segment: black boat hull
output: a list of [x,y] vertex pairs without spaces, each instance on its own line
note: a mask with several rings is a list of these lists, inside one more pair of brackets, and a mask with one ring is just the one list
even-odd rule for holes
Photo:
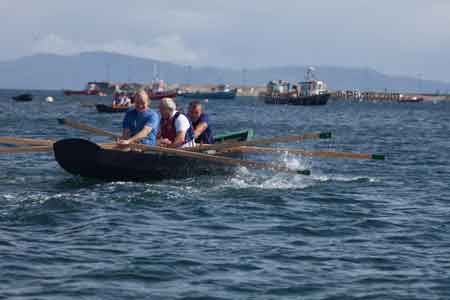
[[[96,144],[82,139],[65,139],[59,141],[54,144],[54,150],[55,158],[61,167],[71,174],[89,178],[94,178],[106,180],[121,180],[125,181],[138,180],[156,180],[185,178],[202,175],[213,174],[224,174],[232,172],[234,168],[229,166],[214,162],[159,153],[123,152],[125,151],[103,149]],[[230,132],[214,136],[216,143],[245,141],[253,137],[253,130],[248,129],[235,132]]]
[[104,149],[93,143],[86,140],[78,139],[65,139],[59,141],[54,144],[54,152],[56,160],[63,169],[72,174],[88,178],[94,178],[106,180],[116,180],[131,181],[173,179],[187,178],[195,176],[222,173],[224,174],[232,171],[233,167],[228,166],[213,162],[167,154],[159,153],[126,152],[118,150],[112,150]]
[[279,104],[300,105],[306,105],[310,106],[317,105],[323,105],[327,104],[329,97],[330,99],[330,94],[320,94],[322,95],[304,96],[297,97],[281,96],[263,96],[264,100],[266,104]]

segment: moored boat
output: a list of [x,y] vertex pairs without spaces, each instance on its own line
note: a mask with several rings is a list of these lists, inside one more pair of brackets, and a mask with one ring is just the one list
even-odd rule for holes
[[127,111],[130,107],[113,107],[108,105],[100,104],[96,104],[95,106],[98,112],[101,113],[122,113]]
[[187,92],[183,93],[183,97],[187,98],[196,99],[234,99],[236,96],[237,91],[236,89],[232,89],[227,85],[220,85],[217,87],[218,88],[208,92],[199,92],[201,91],[193,92]]
[[28,102],[33,100],[33,95],[31,94],[25,93],[27,94],[22,94],[15,96],[12,97],[13,100],[20,102]]
[[152,100],[159,100],[166,97],[173,98],[174,98],[178,95],[178,91],[176,90],[166,90],[164,91],[148,91],[149,98]]
[[[195,158],[187,157],[182,157],[175,155],[163,153],[149,152],[145,153],[132,151],[126,152],[118,150],[105,149],[96,144],[86,140],[80,139],[65,139],[57,142],[53,145],[55,158],[61,167],[68,172],[72,174],[84,177],[101,179],[106,180],[157,180],[183,178],[214,173],[226,173],[234,169],[228,166],[211,161],[206,161]],[[218,142],[229,141],[243,141],[251,138],[254,132],[250,130],[246,130],[214,137]]]
[[63,90],[64,96],[106,96],[106,94],[100,91],[96,90]]
[[64,96],[106,96],[107,94],[100,89],[97,84],[98,83],[90,82],[87,85],[85,90],[64,90],[63,92]]
[[159,100],[166,97],[171,98],[175,98],[178,94],[178,89],[167,89],[167,85],[164,81],[159,79],[155,76],[154,80],[152,83],[151,88],[150,88],[146,90],[150,99],[153,100]]
[[280,80],[278,81],[272,81],[267,84],[267,92],[261,95],[261,96],[267,104],[280,104],[303,105],[326,105],[331,95],[328,90],[326,84],[322,81],[316,80],[313,72],[314,68],[311,67],[306,70],[305,81],[299,82],[298,85],[292,85],[292,90],[289,82]]
[[326,105],[331,95],[327,93],[328,94],[323,94],[307,96],[298,96],[280,95],[264,96],[265,103],[270,104],[280,104],[303,105]]
[[403,103],[414,103],[423,102],[424,100],[424,98],[423,97],[413,96],[406,96],[400,95],[399,100],[396,102]]

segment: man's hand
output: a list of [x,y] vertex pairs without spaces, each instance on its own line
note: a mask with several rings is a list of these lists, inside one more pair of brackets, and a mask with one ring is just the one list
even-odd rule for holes
[[170,145],[171,144],[173,143],[168,139],[166,138],[160,140],[160,145],[164,147],[166,147]]
[[117,144],[123,146],[127,146],[131,144],[130,140],[126,139],[119,139],[117,142]]

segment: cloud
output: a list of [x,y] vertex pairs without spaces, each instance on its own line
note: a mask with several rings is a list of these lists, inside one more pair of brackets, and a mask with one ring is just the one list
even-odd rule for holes
[[39,39],[36,39],[31,48],[31,54],[40,53],[48,53],[64,55],[68,55],[77,54],[82,52],[95,51],[105,51],[141,57],[161,60],[179,63],[195,63],[199,61],[200,57],[195,51],[187,47],[180,36],[176,35],[172,35],[156,37],[150,42],[142,43],[138,43],[121,39],[103,43],[99,43],[83,41],[78,41],[67,39],[52,33],[45,36]]
[[222,0],[198,0],[192,1],[178,0],[162,1],[132,0],[126,5],[113,5],[117,1],[105,0],[84,0],[72,1],[50,0],[29,1],[23,0],[0,0],[0,61],[15,59],[38,52],[72,54],[84,51],[103,50],[193,65],[212,65],[231,66],[235,68],[275,65],[310,64],[372,67],[388,73],[403,74],[414,74],[420,72],[432,78],[449,80],[450,22],[448,15],[450,0],[380,0],[312,1],[308,0],[262,1]]

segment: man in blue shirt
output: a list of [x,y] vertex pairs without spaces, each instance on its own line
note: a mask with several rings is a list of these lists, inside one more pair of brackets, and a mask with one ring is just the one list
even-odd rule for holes
[[204,144],[214,144],[214,139],[208,115],[204,113],[201,103],[198,101],[194,101],[189,104],[188,115],[191,121],[194,128],[194,135],[197,143]]
[[127,111],[123,120],[123,132],[121,137],[118,142],[119,145],[127,145],[135,143],[140,143],[150,145],[156,145],[156,138],[159,130],[160,116],[153,110],[149,109],[149,97],[146,91],[142,90],[137,93],[135,97],[135,107]]

